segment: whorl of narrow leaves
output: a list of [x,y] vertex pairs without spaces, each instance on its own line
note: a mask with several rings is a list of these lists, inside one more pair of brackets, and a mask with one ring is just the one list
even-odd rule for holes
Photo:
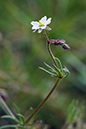
[[48,70],[44,69],[46,68],[39,67],[39,68],[49,74],[53,77],[53,76],[56,77],[66,78],[69,74],[70,73],[68,69],[64,66],[63,68],[62,65],[59,59],[57,58],[55,58],[55,59],[59,66],[59,69],[54,63],[53,66],[51,66],[44,62],[45,66],[46,66],[50,69]]

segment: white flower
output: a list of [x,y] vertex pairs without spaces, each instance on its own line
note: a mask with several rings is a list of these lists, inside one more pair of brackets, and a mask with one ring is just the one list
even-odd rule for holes
[[32,26],[33,24],[32,29],[33,31],[34,29],[33,33],[34,32],[38,31],[39,34],[40,32],[41,34],[42,30],[46,29],[47,30],[51,30],[51,28],[47,26],[47,25],[51,23],[51,18],[46,19],[48,18],[45,16],[42,18],[40,18],[42,19],[38,21],[40,22],[34,21],[32,21],[31,24]]

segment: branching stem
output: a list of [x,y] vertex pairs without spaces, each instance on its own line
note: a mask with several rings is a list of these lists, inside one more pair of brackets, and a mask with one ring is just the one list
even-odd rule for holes
[[[26,125],[30,120],[41,108],[42,106],[43,108],[43,106],[49,98],[56,88],[59,82],[62,78],[60,76],[60,74],[56,82],[53,87],[49,93],[46,97],[35,110],[30,117],[28,117],[25,123]],[[45,36],[47,40],[47,48],[50,55],[56,67],[58,68],[58,66],[54,56],[50,48],[49,38],[48,37],[44,29],[43,31]]]

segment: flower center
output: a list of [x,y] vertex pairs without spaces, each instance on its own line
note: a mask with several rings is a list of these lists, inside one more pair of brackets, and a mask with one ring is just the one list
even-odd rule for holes
[[40,27],[44,26],[42,22],[41,23],[39,19],[39,23]]

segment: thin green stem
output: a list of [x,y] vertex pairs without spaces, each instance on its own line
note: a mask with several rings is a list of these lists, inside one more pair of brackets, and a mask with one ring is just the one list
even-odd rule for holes
[[44,29],[43,31],[45,36],[47,40],[47,48],[50,55],[53,61],[57,68],[58,68],[58,66],[54,56],[50,48],[50,43],[48,43],[49,39],[47,34],[46,33]]
[[49,40],[48,35],[46,33],[44,29],[43,32],[47,40],[48,43]]
[[54,56],[50,48],[50,44],[47,43],[47,48],[50,55],[56,67],[58,68],[58,66]]
[[49,93],[46,97],[35,110],[29,118],[28,117],[25,123],[27,124],[30,120],[41,108],[42,106],[43,108],[43,106],[49,98],[50,96],[56,88],[58,84],[61,79],[62,78],[58,78],[55,84]]

